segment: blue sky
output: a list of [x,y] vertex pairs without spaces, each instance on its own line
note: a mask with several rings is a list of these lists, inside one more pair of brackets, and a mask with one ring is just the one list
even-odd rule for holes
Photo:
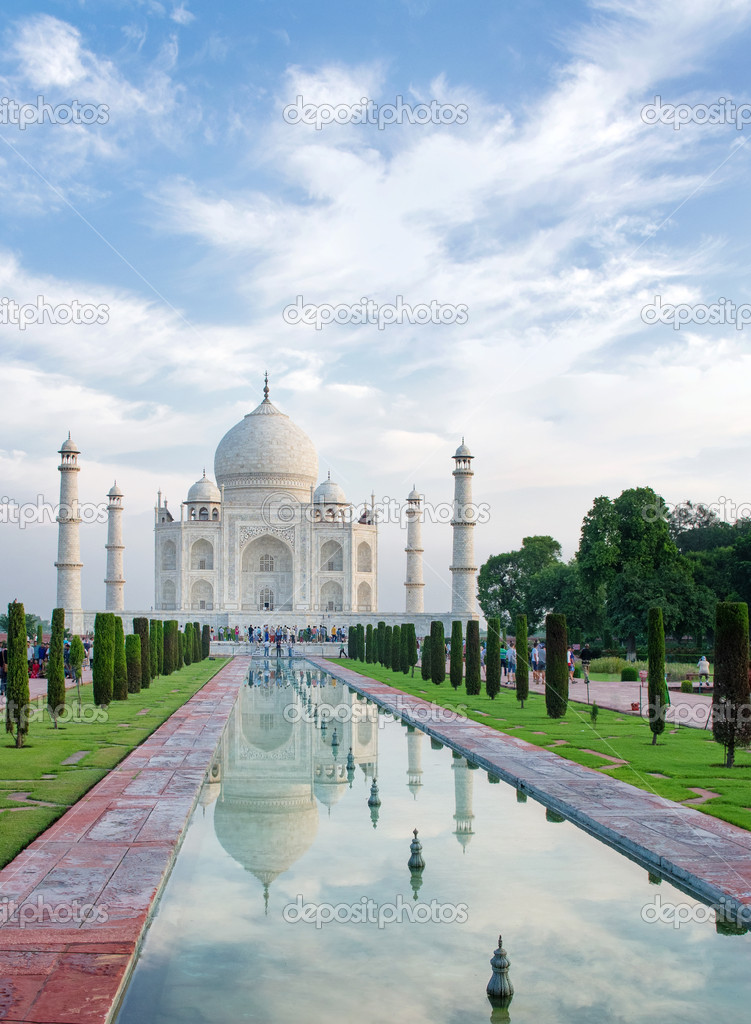
[[[82,451],[81,496],[98,502],[116,477],[126,495],[126,604],[133,609],[152,605],[153,502],[159,485],[176,507],[226,431],[261,398],[263,370],[270,370],[273,400],[313,437],[321,462],[355,503],[370,495],[403,498],[415,482],[434,504],[451,498],[451,454],[463,434],[476,456],[475,498],[491,505],[491,522],[477,530],[477,559],[520,545],[523,535],[550,532],[571,556],[593,497],[648,483],[668,500],[747,501],[743,469],[750,455],[748,327],[646,325],[639,314],[656,295],[671,303],[749,302],[748,131],[728,124],[646,125],[639,112],[659,94],[664,103],[747,102],[751,0],[607,0],[597,3],[392,1],[347,3],[112,0],[28,4],[7,0],[0,15],[0,94],[21,102],[105,104],[109,119],[101,125],[0,124],[0,295],[25,304],[42,294],[53,305],[77,301],[110,307],[106,325],[0,325],[5,400],[0,458],[3,495],[19,503],[58,495],[57,450],[69,428]],[[46,616],[54,603],[55,527],[0,524],[1,603],[16,597]],[[393,302],[467,304],[468,324],[312,327],[285,323],[281,311],[301,293],[311,303]],[[299,95],[314,104],[358,101],[467,104],[468,122],[442,126],[290,125],[281,113]],[[449,607],[450,530],[426,527],[426,608]],[[396,525],[381,532],[381,610],[403,607],[404,535]],[[84,530],[84,604],[103,603],[104,527]]]

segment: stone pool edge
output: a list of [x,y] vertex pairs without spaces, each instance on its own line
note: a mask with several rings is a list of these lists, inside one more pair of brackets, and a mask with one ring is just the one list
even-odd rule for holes
[[487,772],[516,787],[623,854],[649,868],[654,866],[669,882],[711,904],[725,907],[727,916],[737,918],[741,912],[747,925],[751,908],[751,832],[633,786],[479,722],[457,716],[446,709],[320,657],[311,656],[307,659],[404,721],[450,747]]
[[0,872],[0,894],[18,905],[70,905],[76,900],[106,911],[106,920],[86,923],[75,928],[34,922],[32,926],[0,925],[0,1019],[15,1024],[109,1024],[116,1014],[136,962],[142,942],[185,835],[202,786],[251,659],[240,655],[229,662],[152,734]]

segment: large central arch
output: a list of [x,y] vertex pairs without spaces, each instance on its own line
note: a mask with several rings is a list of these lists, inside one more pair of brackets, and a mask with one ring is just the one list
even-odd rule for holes
[[294,590],[294,559],[292,550],[288,544],[279,538],[269,534],[265,534],[251,540],[241,552],[242,598],[242,609],[252,611],[267,611],[264,605],[269,603],[268,598],[269,592],[273,594],[273,611],[289,611],[293,610]]

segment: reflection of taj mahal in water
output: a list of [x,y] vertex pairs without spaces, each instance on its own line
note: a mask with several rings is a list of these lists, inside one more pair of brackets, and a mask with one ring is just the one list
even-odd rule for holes
[[[261,881],[267,899],[271,883],[300,859],[314,845],[322,808],[328,815],[360,775],[371,781],[378,776],[379,708],[317,668],[301,669],[271,659],[251,669],[250,683],[240,692],[201,795],[202,806],[214,805],[214,827],[219,841],[230,857]],[[472,772],[464,759],[455,756],[452,765],[456,802],[453,832],[465,849],[472,837]],[[423,732],[409,727],[406,737],[407,757],[405,784],[416,800],[422,786],[422,744],[429,741]],[[374,828],[378,823],[378,808],[369,811]],[[320,727],[326,711],[330,717],[325,728]]]

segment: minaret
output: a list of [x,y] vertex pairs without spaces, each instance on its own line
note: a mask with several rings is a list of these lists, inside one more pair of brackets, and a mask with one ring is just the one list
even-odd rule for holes
[[455,467],[453,474],[455,480],[453,517],[451,523],[453,531],[453,558],[450,570],[452,574],[452,615],[476,617],[476,581],[477,567],[474,563],[474,509],[472,503],[472,456],[462,437],[462,443],[454,455]]
[[55,565],[57,569],[57,606],[65,610],[65,625],[74,633],[83,633],[83,618],[81,592],[81,569],[79,529],[80,524],[78,490],[78,474],[80,470],[78,463],[79,450],[69,435],[60,448],[61,461],[58,468],[61,474],[59,513],[57,517],[58,527],[58,557]]
[[407,524],[407,545],[405,549],[407,555],[406,578],[405,582],[406,594],[406,613],[423,613],[424,607],[423,555],[421,532],[422,519],[421,496],[417,491],[416,484],[408,497],[406,514]]
[[106,594],[105,607],[106,611],[119,612],[124,611],[124,590],[123,559],[124,545],[122,539],[122,518],[123,506],[122,501],[123,495],[116,482],[108,493],[108,532],[106,548],[107,553],[106,586]]
[[422,784],[422,775],[421,758],[423,733],[409,725],[407,735],[408,759],[408,788],[416,800],[417,793]]
[[455,810],[454,819],[456,826],[454,832],[460,844],[465,850],[470,841],[473,834],[472,823],[474,819],[473,808],[473,775],[465,759],[454,756],[452,764],[455,782]]

